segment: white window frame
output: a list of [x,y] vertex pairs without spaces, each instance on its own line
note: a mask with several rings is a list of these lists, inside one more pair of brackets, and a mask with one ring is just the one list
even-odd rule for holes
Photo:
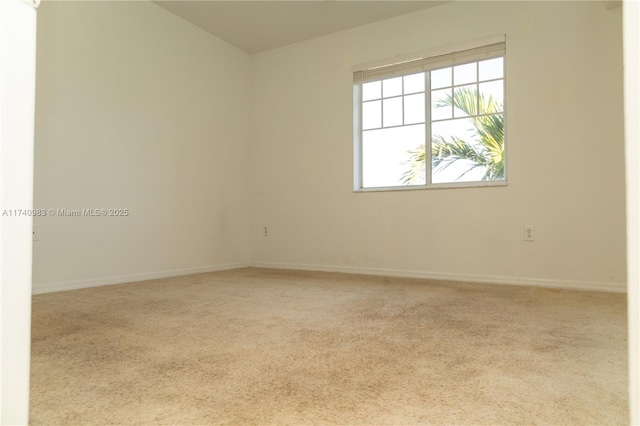
[[[369,192],[415,190],[432,189],[507,186],[507,168],[509,163],[507,158],[506,79],[506,35],[501,35],[444,47],[417,54],[400,56],[390,59],[367,63],[353,67],[354,82],[353,87],[354,142],[354,192]],[[363,187],[362,104],[362,87],[363,83],[422,72],[427,72],[445,67],[480,61],[499,57],[504,58],[503,80],[505,89],[503,103],[505,167],[504,179],[495,180],[437,183],[431,183],[432,178],[431,145],[430,137],[425,137],[425,151],[426,183],[422,185],[410,185],[375,187]],[[425,135],[431,135],[431,107],[429,78],[427,76],[425,84]]]

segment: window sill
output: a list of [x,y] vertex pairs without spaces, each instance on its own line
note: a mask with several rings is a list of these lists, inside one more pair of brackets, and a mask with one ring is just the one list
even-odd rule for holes
[[469,188],[492,187],[504,187],[508,186],[507,180],[496,180],[494,181],[464,182],[452,183],[442,183],[426,185],[401,186],[389,187],[383,187],[361,188],[354,189],[353,193],[381,192],[400,191],[430,190],[435,189],[454,189]]

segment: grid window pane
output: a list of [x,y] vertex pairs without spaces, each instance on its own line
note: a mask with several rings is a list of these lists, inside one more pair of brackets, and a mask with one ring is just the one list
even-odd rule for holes
[[373,81],[375,82],[364,83],[362,90],[362,100],[365,101],[381,98],[381,81]]
[[477,81],[477,63],[474,62],[469,64],[461,65],[454,67],[454,85],[461,85],[471,83]]
[[451,86],[452,84],[452,67],[436,70],[431,71],[430,76],[431,85],[431,89],[434,89]]
[[362,122],[363,130],[378,128],[382,127],[382,120],[381,101],[372,101],[363,103],[362,114]]
[[404,94],[409,94],[421,92],[424,92],[425,88],[425,73],[417,73],[419,74],[414,74],[403,77],[404,81]]
[[386,127],[402,125],[403,123],[403,108],[402,97],[395,97],[397,98],[383,99],[383,126]]
[[504,108],[503,106],[504,102],[504,80],[496,80],[494,81],[479,84],[479,90],[481,102],[481,109],[480,113],[489,113],[502,112]]
[[423,92],[418,94],[410,95],[404,97],[404,124],[425,123],[425,96]]
[[481,81],[493,79],[503,78],[504,66],[504,60],[501,56],[500,58],[498,58],[482,61],[479,62],[479,80]]
[[383,83],[383,97],[388,97],[402,95],[402,77],[399,77],[390,79],[383,80],[382,85]]
[[452,93],[452,88],[447,89],[435,90],[431,92],[431,119],[436,120],[447,119],[452,118],[452,109],[450,101]]
[[463,117],[477,114],[478,112],[477,86],[474,84],[454,88],[454,117]]

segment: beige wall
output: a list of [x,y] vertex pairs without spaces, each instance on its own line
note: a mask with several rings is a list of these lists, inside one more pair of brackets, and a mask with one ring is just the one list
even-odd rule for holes
[[149,2],[45,2],[39,7],[35,160],[35,207],[45,209],[128,208],[129,217],[44,217],[35,219],[38,242],[34,242],[34,292],[141,279],[243,265],[248,261],[248,154],[249,56]]
[[[252,159],[253,187],[252,262],[258,265],[347,271],[619,290],[625,290],[625,217],[621,8],[609,10],[604,2],[458,2],[252,56],[253,90]],[[352,66],[365,63],[500,34],[507,34],[507,111],[508,187],[367,193],[353,193]],[[536,242],[523,242],[523,225],[536,225]],[[269,227],[269,237],[261,236],[264,225]]]
[[[82,3],[44,2],[39,12],[36,124],[35,203],[37,208],[129,208],[129,218],[48,217],[35,219],[38,242],[34,242],[34,292],[247,265],[272,266],[615,290],[625,290],[625,231],[621,8],[608,9],[605,2],[457,2],[255,55],[251,57],[160,8],[147,2]],[[496,35],[507,36],[507,101],[508,187],[353,193],[352,67],[365,63]],[[523,242],[523,225],[536,225],[536,242]]]
[[[253,264],[452,277],[501,278],[506,282],[572,285],[619,290],[624,289],[624,204],[620,9],[607,10],[605,3],[534,3],[452,4],[258,55],[252,59],[253,79],[249,80],[249,57],[149,3],[93,4],[46,2],[39,9],[35,207],[42,208],[128,207],[132,214],[122,223],[113,218],[36,218],[38,240],[34,245],[34,288],[35,292],[142,277],[245,264],[251,247]],[[361,63],[501,33],[507,33],[509,187],[360,194],[352,193],[351,66]],[[638,354],[637,258],[630,266],[631,355]],[[637,50],[638,7],[625,1],[628,50]],[[638,423],[638,363],[632,363],[632,423]],[[537,225],[537,242],[522,243],[522,224]],[[637,216],[638,188],[630,187],[631,214]],[[630,134],[629,151],[637,154],[637,135]],[[629,164],[629,173],[637,173],[638,155]],[[246,124],[249,106],[254,114],[251,130]],[[630,116],[637,111],[637,99],[628,103]],[[637,89],[637,76],[628,75],[627,82]],[[262,237],[262,226],[269,225],[270,237]],[[251,212],[251,240],[245,230]],[[637,252],[637,228],[631,246]],[[638,67],[630,54],[627,65]],[[247,82],[255,87],[250,99]],[[11,350],[24,354],[24,345]],[[250,129],[252,146],[246,146]],[[23,324],[16,331],[25,336]]]

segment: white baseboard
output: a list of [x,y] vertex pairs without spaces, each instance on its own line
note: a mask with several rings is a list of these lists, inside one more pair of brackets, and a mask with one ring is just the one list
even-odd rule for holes
[[200,267],[176,269],[128,275],[104,277],[100,278],[36,284],[33,285],[32,294],[40,294],[52,292],[62,291],[101,286],[135,282],[188,275],[228,270],[242,268],[250,266],[248,263],[235,263],[231,264],[226,264]]
[[330,272],[424,279],[524,286],[624,293],[627,289],[625,283],[533,278],[527,277],[514,277],[443,273],[394,269],[352,267],[333,265],[324,265],[260,262],[252,262],[248,263],[236,263],[201,267],[177,269],[137,274],[105,277],[93,279],[34,284],[32,294],[39,294],[108,285],[120,284],[164,278],[251,267],[260,268]]
[[395,277],[425,279],[493,284],[526,286],[552,288],[623,293],[627,291],[626,283],[571,280],[557,279],[545,279],[525,277],[514,277],[462,274],[443,273],[394,269],[351,267],[331,265],[295,264],[285,263],[253,262],[248,266],[259,268],[317,271],[326,272],[334,272],[358,274]]

